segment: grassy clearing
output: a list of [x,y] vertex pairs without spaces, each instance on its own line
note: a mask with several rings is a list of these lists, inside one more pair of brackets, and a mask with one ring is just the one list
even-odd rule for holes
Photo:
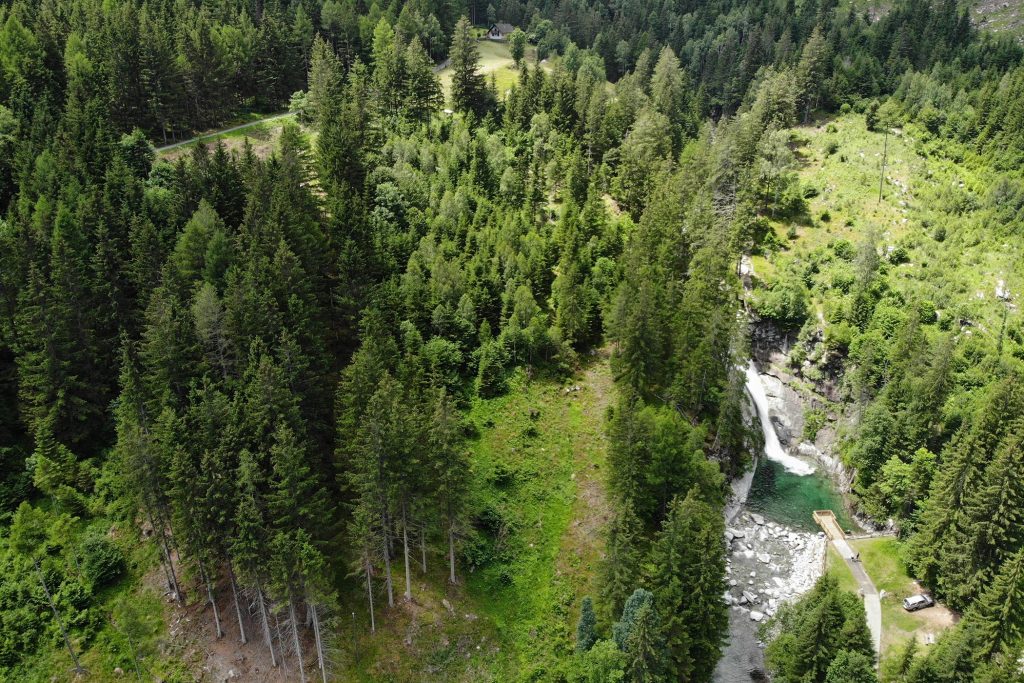
[[882,655],[883,661],[900,650],[900,646],[915,636],[923,645],[932,642],[941,632],[953,624],[953,615],[946,608],[939,606],[915,612],[906,612],[902,607],[902,599],[921,592],[918,586],[909,575],[900,556],[900,543],[896,538],[882,537],[850,541],[851,546],[860,554],[862,564],[876,586],[882,593],[881,601],[883,626]]
[[[515,67],[507,42],[495,41],[484,39],[477,43],[480,56],[480,64],[478,72],[484,75],[489,84],[493,75],[499,97],[503,97],[505,92],[519,81],[519,71]],[[452,70],[450,66],[437,73],[446,100],[450,105]],[[537,60],[536,46],[527,46],[524,61],[531,66],[536,65]],[[545,70],[549,70],[545,64]]]
[[[377,681],[503,681],[546,677],[571,650],[581,597],[593,593],[597,564],[602,552],[601,532],[608,515],[604,497],[605,447],[604,413],[613,392],[607,358],[600,357],[567,382],[550,378],[528,379],[521,370],[512,378],[510,391],[500,398],[473,401],[468,417],[481,433],[472,443],[473,507],[479,533],[467,553],[477,562],[473,571],[460,570],[461,585],[448,588],[442,558],[432,555],[427,576],[414,567],[413,603],[388,610],[378,601],[378,634],[366,634],[365,596],[357,586],[343,601],[356,608],[359,633],[353,643],[347,620],[340,622],[345,665],[338,673],[342,680]],[[442,605],[445,598],[453,605],[453,615]],[[396,585],[404,582],[399,565]]]

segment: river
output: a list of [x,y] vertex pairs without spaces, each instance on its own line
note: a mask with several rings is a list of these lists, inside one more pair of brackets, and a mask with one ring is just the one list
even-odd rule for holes
[[758,625],[775,613],[781,603],[792,600],[810,588],[821,574],[824,560],[825,542],[812,519],[813,509],[833,509],[844,528],[851,528],[851,521],[844,509],[842,497],[829,479],[809,459],[789,453],[781,443],[770,420],[770,406],[758,371],[752,361],[746,369],[746,386],[761,426],[765,447],[752,476],[733,489],[745,501],[730,508],[727,513],[728,573],[729,591],[725,597],[730,604],[729,639],[713,678],[717,683],[747,683],[753,680],[765,680],[763,649],[758,637]]

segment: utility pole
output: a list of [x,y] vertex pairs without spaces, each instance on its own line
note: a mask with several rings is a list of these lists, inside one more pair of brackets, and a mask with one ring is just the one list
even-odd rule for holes
[[887,162],[887,141],[889,133],[889,128],[887,124],[885,131],[883,154],[880,176],[879,187],[879,195],[878,202],[881,203],[883,194],[884,175]]

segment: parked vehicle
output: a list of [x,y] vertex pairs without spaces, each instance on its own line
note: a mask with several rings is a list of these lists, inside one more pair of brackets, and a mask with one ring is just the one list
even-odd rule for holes
[[906,611],[911,612],[930,607],[935,604],[934,600],[928,595],[921,594],[908,597],[903,600],[903,607]]

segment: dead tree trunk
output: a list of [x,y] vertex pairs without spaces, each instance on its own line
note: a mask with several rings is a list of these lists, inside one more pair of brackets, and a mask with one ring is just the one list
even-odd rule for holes
[[231,560],[228,557],[227,563],[229,578],[237,617],[240,631],[240,640],[243,645],[247,643],[247,637],[242,612],[239,601],[237,584]]
[[319,614],[315,605],[311,604],[315,642],[317,650],[318,664],[321,671],[322,682],[327,683],[327,677],[323,646],[322,642],[320,624]]
[[368,553],[365,557],[365,567],[368,596],[369,611],[371,622],[371,633],[375,633],[375,622],[372,587],[372,568],[369,559]]
[[209,604],[212,606],[215,623],[216,636],[219,640],[224,634],[220,621],[219,612],[214,595],[211,580],[205,569],[201,561],[199,565],[201,577],[206,586]]
[[271,633],[267,611],[261,584],[257,581],[257,598],[261,621],[263,628],[265,640],[271,656],[272,666],[277,667],[278,663],[273,644],[273,637]]
[[[276,632],[281,654],[281,659],[283,665],[286,661],[284,644],[278,612],[275,610],[274,614],[275,626]],[[287,668],[286,664],[284,668]]]
[[[159,542],[160,548],[160,564],[164,571],[169,593],[174,595],[176,601],[178,593],[169,569],[166,555],[163,544]],[[152,514],[146,508],[146,515],[155,535],[157,532],[156,526],[154,522]]]
[[53,613],[55,621],[60,629],[66,646],[75,666],[74,671],[79,674],[83,674],[86,670],[82,666],[75,652],[66,629],[62,622],[54,600],[46,584],[45,579],[38,561],[34,559],[33,561],[38,577],[41,586]]
[[422,525],[420,532],[421,560],[422,564],[422,570],[425,575],[427,572],[427,563],[426,540],[426,526]]
[[385,514],[384,521],[383,547],[385,566],[385,580],[388,599],[388,607],[394,607],[393,589],[393,585],[391,569],[390,554],[390,534]]
[[306,683],[306,680],[299,636],[299,626],[295,609],[294,597],[289,597],[289,605],[288,603],[290,622],[291,620],[293,644],[297,658],[299,669],[301,683]]
[[176,601],[179,605],[183,605],[185,601],[185,597],[178,580],[174,566],[171,550],[165,534],[161,527],[160,534],[160,538],[163,551],[171,575],[173,586],[173,593]]
[[176,600],[180,605],[184,604],[185,598],[184,594],[174,568],[171,545],[165,532],[167,526],[163,518],[159,513],[158,507],[154,528],[158,532],[163,552],[167,562],[173,583],[173,587],[172,591]]
[[411,601],[411,582],[410,559],[408,535],[407,506],[404,500],[402,506],[402,521],[403,543],[405,574],[405,590],[404,597],[407,602]]
[[454,584],[457,583],[455,569],[455,547],[454,538],[455,534],[454,529],[454,525],[449,524],[448,534],[449,548],[449,558],[450,578],[449,576],[450,583]]

